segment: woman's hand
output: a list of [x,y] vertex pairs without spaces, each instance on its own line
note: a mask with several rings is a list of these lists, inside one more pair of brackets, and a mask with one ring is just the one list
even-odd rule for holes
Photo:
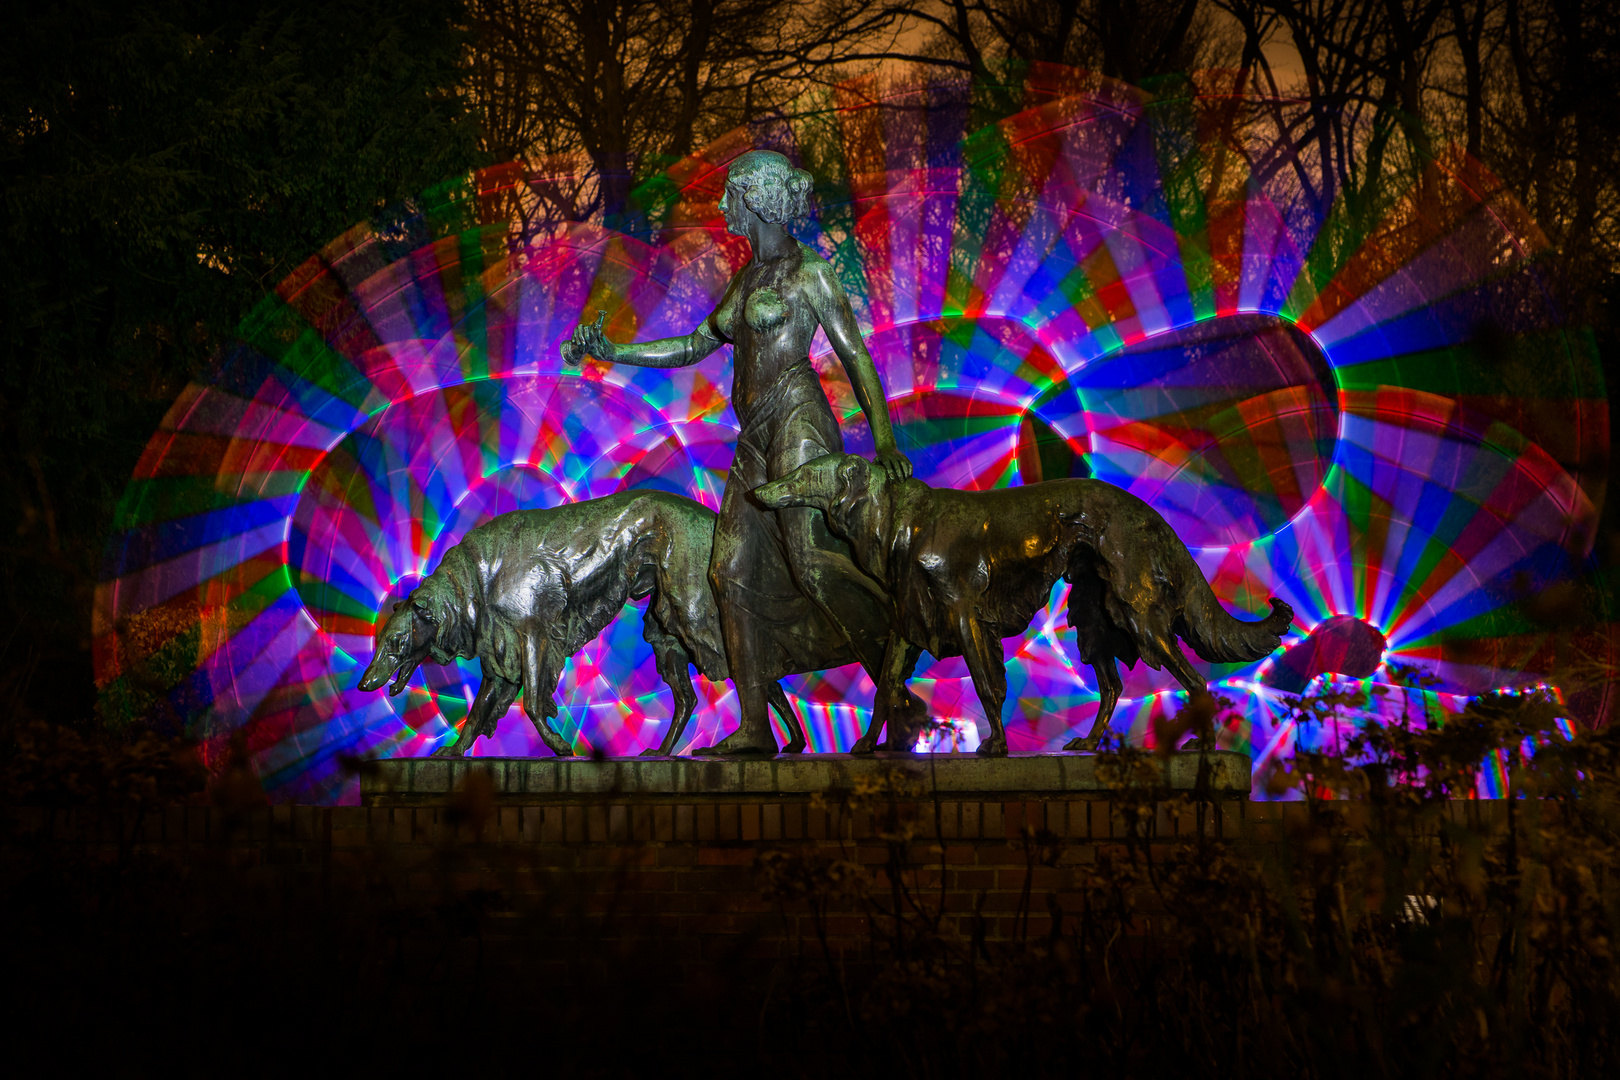
[[877,452],[874,457],[875,464],[883,470],[888,479],[893,482],[904,481],[912,476],[912,466],[909,460],[896,449],[891,449]]
[[577,365],[587,356],[594,357],[600,361],[612,363],[616,358],[616,346],[606,338],[602,330],[605,319],[605,311],[599,310],[595,324],[578,324],[570,339],[561,346],[561,356],[566,365]]

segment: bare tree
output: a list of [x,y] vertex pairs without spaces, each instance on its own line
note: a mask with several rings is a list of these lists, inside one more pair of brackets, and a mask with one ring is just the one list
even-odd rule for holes
[[[1525,196],[1538,222],[1562,252],[1565,272],[1574,276],[1583,292],[1620,279],[1620,121],[1614,104],[1620,88],[1620,33],[1609,5],[1599,0],[1505,0],[1495,34],[1502,45],[1486,54],[1481,64],[1487,70],[1480,102],[1483,157]],[[1581,314],[1595,319],[1599,312],[1589,309]]]
[[1132,83],[1225,62],[1229,49],[1206,0],[925,0],[891,5],[923,39],[931,62],[959,66],[978,75],[988,75],[991,62],[1000,60],[1061,63],[1090,69]]
[[[1359,227],[1387,209],[1388,196],[1422,179],[1422,165],[1449,143],[1463,146],[1518,191],[1559,252],[1559,274],[1585,318],[1597,319],[1594,291],[1620,275],[1620,126],[1613,104],[1620,81],[1620,32],[1604,0],[1212,0],[1235,21],[1244,37],[1242,59],[1258,88],[1281,103],[1296,95],[1301,107],[1277,106],[1277,122],[1288,134],[1302,184],[1321,214],[1341,199]],[[1268,62],[1267,45],[1290,44],[1298,55],[1298,82],[1280,79]]]
[[[525,162],[527,223],[594,218],[622,226],[634,220],[632,185],[734,126],[789,109],[805,90],[890,61],[918,62],[995,83],[1007,82],[1007,64],[1061,62],[1140,84],[1185,70],[1232,66],[1255,93],[1249,105],[1276,136],[1252,142],[1260,156],[1248,164],[1260,183],[1285,184],[1348,243],[1357,243],[1425,174],[1425,167],[1451,143],[1464,145],[1521,193],[1582,281],[1597,282],[1620,269],[1620,138],[1612,106],[1620,49],[1604,0],[885,0],[676,0],[470,0],[472,45],[464,90],[482,118],[486,148],[493,157]],[[989,122],[1023,99],[976,101],[975,123]]]
[[[1421,174],[1421,164],[1435,155],[1429,134],[1427,87],[1448,0],[1215,0],[1241,28],[1243,62],[1260,94],[1273,100],[1274,121],[1284,136],[1275,168],[1289,168],[1320,219],[1342,200],[1346,225],[1357,235],[1386,209],[1389,199]],[[1279,79],[1265,47],[1279,41],[1291,46],[1298,59],[1297,82]]]
[[465,93],[483,118],[487,150],[495,157],[532,163],[531,183],[542,218],[579,220],[597,215],[612,225],[624,225],[632,214],[629,196],[633,184],[718,134],[783,105],[819,74],[846,64],[893,55],[897,15],[863,0],[823,0],[810,4],[781,0],[474,0],[469,8],[474,38]]

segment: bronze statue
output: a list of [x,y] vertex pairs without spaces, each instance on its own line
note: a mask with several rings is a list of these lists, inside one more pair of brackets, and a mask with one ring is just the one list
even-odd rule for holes
[[[937,657],[964,656],[992,732],[978,752],[1004,755],[1008,750],[1001,717],[1007,687],[1000,638],[1024,631],[1060,576],[1072,583],[1067,617],[1076,630],[1080,657],[1096,672],[1101,700],[1091,734],[1069,741],[1065,750],[1095,750],[1123,688],[1115,661],[1168,669],[1190,694],[1206,694],[1207,686],[1177,646],[1178,635],[1205,661],[1227,663],[1256,661],[1277,647],[1294,614],[1285,602],[1272,597],[1270,614],[1259,622],[1244,622],[1225,612],[1185,546],[1160,515],[1142,500],[1106,482],[1070,478],[980,493],[933,488],[918,480],[900,478],[855,456],[833,453],[818,458],[754,492],[769,508],[812,507],[824,512],[834,532],[848,539],[858,564],[887,587],[897,604],[899,634]],[[879,727],[877,717],[852,751],[873,751]]]
[[[742,427],[718,516],[690,500],[660,493],[632,492],[543,511],[517,511],[473,530],[390,617],[360,686],[374,690],[393,676],[395,694],[425,658],[479,657],[485,678],[457,740],[437,753],[463,753],[480,734],[490,734],[519,692],[542,740],[559,756],[573,753],[548,723],[563,662],[610,623],[627,599],[652,595],[644,631],[677,704],[659,754],[673,752],[696,704],[687,662],[712,679],[732,677],[742,709],[739,730],[701,753],[776,753],[767,708],[775,706],[791,731],[790,753],[804,749],[805,737],[776,680],[859,660],[877,687],[871,723],[853,751],[870,752],[886,729],[889,749],[908,749],[927,712],[904,685],[920,652],[965,657],[992,730],[980,753],[1007,753],[1001,714],[1007,689],[999,638],[1023,632],[1060,576],[1073,583],[1068,611],[1082,658],[1097,673],[1100,701],[1092,731],[1064,749],[1095,749],[1123,689],[1116,661],[1168,669],[1191,694],[1208,691],[1177,645],[1178,634],[1207,662],[1251,662],[1276,648],[1293,612],[1279,599],[1264,621],[1246,623],[1225,613],[1182,541],[1150,506],[1119,488],[1092,480],[1063,480],[992,492],[937,490],[911,477],[911,465],[897,449],[883,391],[845,293],[829,264],[783,227],[808,212],[811,177],[772,151],[750,151],[732,162],[720,206],[729,231],[748,240],[753,253],[713,311],[691,334],[650,342],[616,345],[603,335],[603,316],[575,328],[562,357],[657,367],[694,365],[728,342],[734,346],[733,404]],[[876,464],[842,453],[842,435],[807,355],[816,329],[824,329],[874,434]]]
[[[716,514],[688,498],[656,491],[626,491],[595,500],[503,514],[469,532],[390,615],[359,687],[375,691],[392,677],[391,694],[397,694],[418,666],[430,657],[442,664],[456,657],[480,659],[483,676],[473,704],[454,741],[435,750],[435,756],[464,754],[480,735],[491,735],[521,689],[525,710],[544,743],[558,756],[572,756],[573,748],[549,725],[557,710],[553,696],[565,661],[602,631],[618,615],[627,599],[651,597],[644,621],[644,637],[653,648],[659,673],[672,691],[676,709],[661,745],[643,755],[673,754],[698,701],[687,663],[714,681],[729,677],[715,600],[707,575]],[[805,749],[805,732],[774,681],[763,691],[790,731],[789,753]]]
[[764,509],[749,493],[814,458],[843,449],[842,435],[807,355],[817,327],[823,329],[850,380],[873,434],[878,470],[898,483],[911,476],[911,464],[897,449],[882,385],[857,327],[848,297],[828,262],[787,233],[784,224],[808,213],[812,179],[777,152],[754,150],[731,163],[721,207],[729,232],[748,239],[753,257],[733,278],[717,308],[686,336],[633,344],[613,344],[602,334],[602,319],[578,326],[562,353],[571,364],[588,354],[602,361],[652,367],[677,367],[697,363],[728,342],[734,346],[733,406],[742,425],[717,524],[709,574],[718,596],[725,649],[741,706],[740,728],[707,753],[776,753],[766,711],[766,690],[784,673],[827,668],[858,659],[878,687],[873,714],[900,726],[925,719],[923,704],[903,687],[918,650],[901,645],[889,648],[894,607],[884,587],[852,562],[847,545],[828,534],[823,516],[809,508]]

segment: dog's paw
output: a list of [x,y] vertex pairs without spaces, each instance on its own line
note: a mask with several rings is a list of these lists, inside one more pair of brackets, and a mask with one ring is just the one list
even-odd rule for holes
[[875,753],[876,749],[876,741],[874,737],[870,735],[865,735],[859,739],[851,747],[849,753],[853,755],[863,755]]
[[1066,752],[1084,752],[1090,749],[1087,745],[1087,741],[1086,737],[1075,737],[1063,745],[1062,750]]
[[642,751],[638,756],[643,757],[660,757],[671,756],[664,751],[661,747],[650,747]]
[[804,752],[807,747],[807,743],[805,739],[801,737],[795,737],[782,747],[780,752],[786,754],[799,754]]
[[981,742],[976,752],[980,755],[987,756],[1007,756],[1008,752],[1007,744],[1004,736],[998,736]]

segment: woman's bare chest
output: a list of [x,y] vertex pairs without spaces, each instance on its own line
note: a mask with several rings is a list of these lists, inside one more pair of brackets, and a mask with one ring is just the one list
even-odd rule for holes
[[739,344],[761,347],[779,346],[802,353],[808,346],[818,322],[805,277],[797,268],[767,267],[751,268],[746,273],[739,293],[734,322],[734,334]]

